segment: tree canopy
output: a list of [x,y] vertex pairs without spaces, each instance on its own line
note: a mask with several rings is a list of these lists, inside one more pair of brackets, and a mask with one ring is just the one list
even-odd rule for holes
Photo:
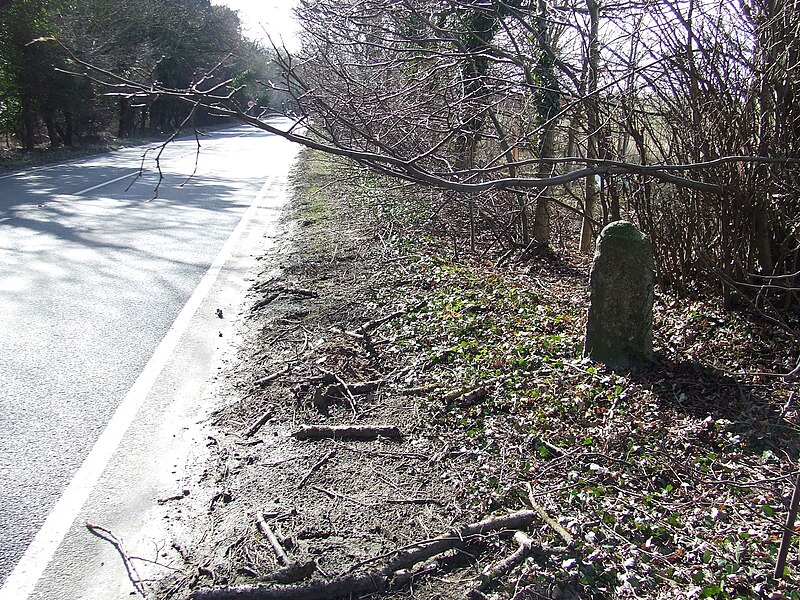
[[[269,105],[272,92],[261,83],[272,77],[270,52],[258,44],[243,37],[238,14],[225,6],[212,5],[209,0],[144,0],[134,3],[117,0],[15,0],[0,7],[0,126],[8,144],[12,138],[28,150],[45,140],[53,147],[73,144],[76,137],[93,136],[107,130],[125,138],[140,130],[172,131],[191,114],[191,107],[184,102],[158,96],[136,97],[98,86],[91,78],[75,75],[81,72],[78,63],[84,62],[147,86],[183,89],[202,79],[233,80],[237,86],[237,100],[245,105],[251,101]],[[194,123],[209,122],[208,113],[202,110],[193,112]]]

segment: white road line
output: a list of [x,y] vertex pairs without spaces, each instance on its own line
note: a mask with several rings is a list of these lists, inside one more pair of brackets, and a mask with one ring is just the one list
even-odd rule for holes
[[141,171],[137,170],[131,172],[127,174],[116,178],[76,192],[71,195],[79,196],[125,179],[135,175],[138,175]]
[[135,382],[103,431],[90,452],[37,533],[21,559],[0,590],[0,600],[27,600],[83,507],[112,456],[172,354],[195,313],[210,290],[224,265],[230,257],[249,223],[263,203],[274,177],[269,177],[222,248]]

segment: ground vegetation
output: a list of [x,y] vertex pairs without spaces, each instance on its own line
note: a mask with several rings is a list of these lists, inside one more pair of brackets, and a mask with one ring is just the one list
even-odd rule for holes
[[[708,299],[683,300],[661,290],[656,294],[655,365],[641,372],[612,371],[581,356],[587,308],[587,260],[574,243],[546,256],[477,256],[453,242],[452,215],[424,211],[425,201],[381,177],[306,154],[295,172],[295,191],[282,250],[253,286],[246,341],[224,384],[228,400],[214,416],[208,443],[213,457],[205,478],[207,505],[193,523],[201,529],[174,541],[182,557],[153,594],[159,598],[644,598],[796,598],[798,573],[796,538],[780,580],[774,571],[797,467],[797,378],[784,376],[799,358],[788,333],[751,311],[728,312]],[[174,504],[180,521],[182,503],[191,503],[194,492]]]

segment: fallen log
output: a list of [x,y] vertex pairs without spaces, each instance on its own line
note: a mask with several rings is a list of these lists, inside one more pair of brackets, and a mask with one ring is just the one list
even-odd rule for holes
[[382,437],[393,439],[398,439],[402,438],[402,434],[398,427],[385,425],[363,426],[352,425],[342,426],[334,426],[311,425],[307,426],[303,426],[291,435],[299,440],[343,439],[356,440],[373,440]]

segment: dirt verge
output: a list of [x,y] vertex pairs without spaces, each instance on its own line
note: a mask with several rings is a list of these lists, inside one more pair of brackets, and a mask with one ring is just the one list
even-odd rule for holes
[[725,313],[703,300],[658,299],[656,334],[658,362],[648,373],[614,373],[581,358],[588,261],[576,255],[519,257],[500,266],[485,257],[454,260],[403,200],[372,175],[342,183],[343,167],[306,155],[295,176],[296,198],[287,220],[293,243],[254,286],[248,336],[226,379],[228,403],[215,414],[208,443],[214,456],[206,483],[214,490],[197,538],[175,542],[186,564],[160,584],[159,598],[327,598],[379,594],[413,598],[673,598],[794,597],[798,571],[796,542],[783,582],[771,579],[798,454],[797,377],[780,377],[798,363],[797,341],[740,313]]

